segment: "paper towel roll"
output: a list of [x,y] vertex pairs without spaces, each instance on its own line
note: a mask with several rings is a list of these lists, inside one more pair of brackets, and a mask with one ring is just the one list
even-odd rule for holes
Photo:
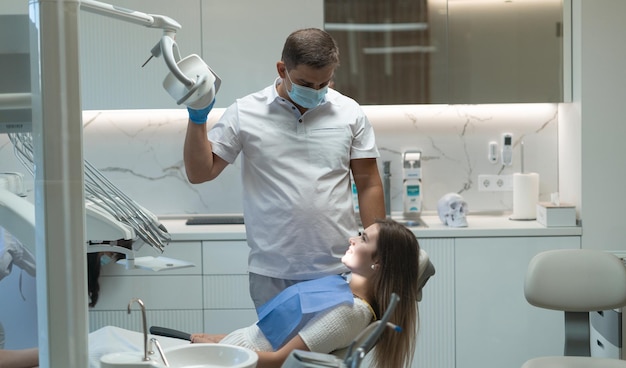
[[513,176],[513,213],[511,217],[512,220],[532,220],[536,219],[536,205],[538,201],[539,187],[539,175],[536,173],[526,173],[528,174],[515,173]]

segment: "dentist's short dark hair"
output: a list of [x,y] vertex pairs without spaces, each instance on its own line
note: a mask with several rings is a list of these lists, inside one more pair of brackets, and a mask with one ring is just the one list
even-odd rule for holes
[[295,31],[289,35],[285,42],[282,53],[282,60],[285,64],[288,70],[295,68],[299,65],[305,65],[317,69],[325,68],[332,65],[339,66],[339,50],[336,42],[332,36],[323,30],[316,28],[306,28]]

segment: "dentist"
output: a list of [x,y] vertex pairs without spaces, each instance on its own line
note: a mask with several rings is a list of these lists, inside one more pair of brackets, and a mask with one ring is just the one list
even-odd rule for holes
[[249,249],[250,294],[257,308],[289,286],[298,282],[346,272],[347,268],[331,255],[333,246],[343,246],[346,238],[359,232],[353,208],[350,173],[357,188],[361,221],[364,227],[371,225],[376,218],[385,218],[383,188],[377,165],[378,152],[373,129],[358,103],[331,88],[334,73],[339,64],[339,51],[333,38],[322,29],[310,28],[295,31],[286,38],[280,61],[276,63],[278,78],[267,88],[239,99],[227,108],[220,120],[209,130],[205,122],[213,104],[202,111],[189,108],[189,120],[184,146],[184,162],[188,180],[194,184],[213,180],[242,153],[243,209]]

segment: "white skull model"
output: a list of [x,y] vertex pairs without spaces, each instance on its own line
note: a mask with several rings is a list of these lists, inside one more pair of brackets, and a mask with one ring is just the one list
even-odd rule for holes
[[456,193],[448,193],[438,200],[438,215],[443,224],[452,227],[468,227],[466,216],[468,210],[467,204],[463,199],[463,197]]

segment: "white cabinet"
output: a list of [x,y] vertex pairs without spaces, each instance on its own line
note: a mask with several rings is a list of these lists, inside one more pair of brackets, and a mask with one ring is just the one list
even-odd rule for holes
[[[194,263],[195,267],[155,272],[137,268],[128,270],[123,266],[116,264],[109,264],[102,267],[100,281],[100,293],[98,301],[95,307],[89,310],[89,332],[107,325],[112,325],[137,331],[141,331],[141,316],[138,305],[132,304],[130,316],[127,311],[127,305],[132,298],[139,298],[145,303],[148,326],[157,325],[190,332],[198,331],[203,322],[202,303],[202,251],[200,242],[172,242],[165,249],[164,256]],[[146,255],[157,256],[156,252],[148,246],[144,246],[136,255],[137,257]]]
[[428,254],[431,261],[436,269],[435,275],[429,279],[423,290],[422,300],[419,304],[419,323],[416,348],[412,366],[414,368],[430,367],[435,368],[453,368],[455,364],[455,346],[454,281],[454,238],[433,238],[431,239],[419,239],[419,244]]
[[509,367],[521,367],[524,361],[534,357],[546,355],[562,355],[564,325],[562,312],[546,310],[532,306],[525,300],[523,291],[524,279],[528,263],[533,256],[540,252],[553,249],[580,249],[580,236],[565,237],[516,237],[494,238],[457,238],[455,242],[455,282],[456,368]]
[[249,293],[249,282],[247,269],[249,248],[245,240],[238,240],[234,241],[203,241],[203,294],[204,332],[209,333],[227,333],[252,324],[257,320],[256,312]]
[[[523,285],[527,264],[536,253],[552,249],[580,249],[580,236],[554,236],[550,237],[419,238],[420,245],[428,254],[437,271],[424,287],[422,300],[419,304],[419,327],[413,367],[460,368],[505,367],[520,367],[525,360],[542,355],[561,354],[563,337],[563,313],[532,307],[524,298]],[[96,307],[90,311],[90,331],[105,325],[113,325],[140,331],[139,314],[127,316],[126,306],[131,297],[140,297],[146,302],[148,323],[192,332],[225,333],[254,323],[257,317],[250,296],[247,270],[248,248],[245,239],[184,242],[174,242],[167,247],[166,256],[187,260],[195,263],[197,267],[157,273],[146,271],[107,267],[101,278],[101,298]]]
[[[141,318],[137,306],[133,305],[131,315],[127,313],[127,303],[136,296],[144,301],[147,311],[147,322],[149,326],[157,325],[188,332],[225,333],[255,323],[257,315],[250,297],[247,269],[248,247],[245,240],[234,241],[174,241],[166,247],[164,256],[184,260],[194,263],[196,267],[156,272],[139,269],[126,270],[123,266],[113,264],[103,267],[100,279],[100,296],[97,305],[89,311],[90,332],[107,325],[112,325],[137,331],[141,331]],[[156,255],[149,247],[144,247],[138,255]]]

